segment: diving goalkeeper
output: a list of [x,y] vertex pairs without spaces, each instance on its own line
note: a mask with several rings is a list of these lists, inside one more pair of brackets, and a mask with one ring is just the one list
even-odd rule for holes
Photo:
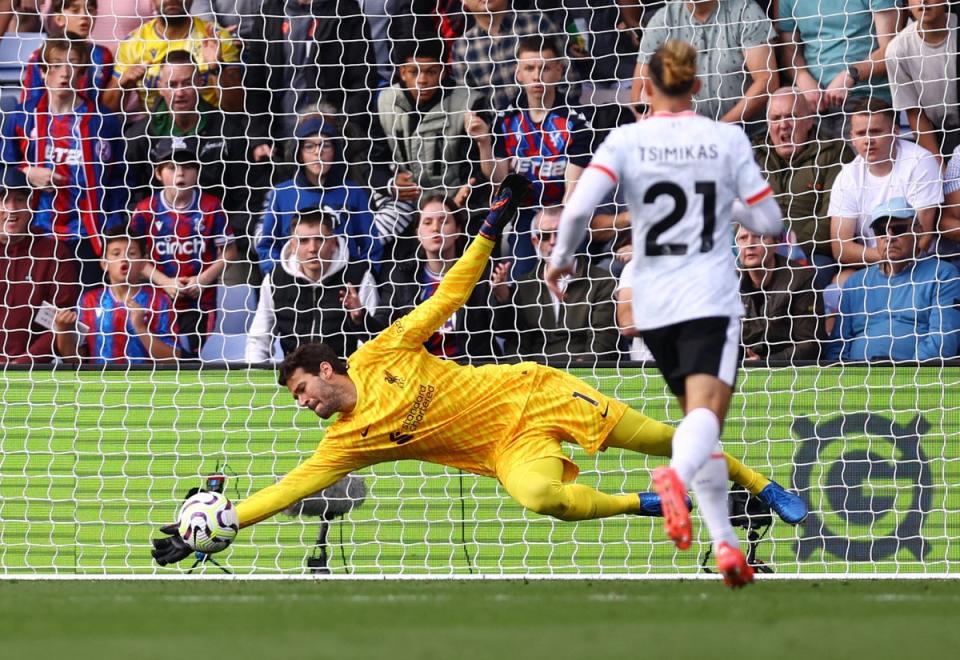
[[[659,498],[653,493],[606,494],[573,481],[579,470],[562,450],[562,442],[576,442],[589,453],[616,448],[669,457],[674,428],[645,416],[561,370],[531,363],[507,365],[464,366],[432,355],[422,345],[469,297],[505,224],[512,219],[530,184],[517,174],[504,180],[478,236],[442,281],[434,295],[355,352],[344,364],[331,348],[321,343],[305,344],[287,356],[280,367],[279,384],[287,387],[300,406],[313,410],[322,420],[338,414],[315,453],[275,484],[257,492],[236,506],[241,529],[270,517],[303,498],[330,485],[349,473],[382,462],[417,459],[497,478],[509,494],[526,509],[569,522],[624,514],[661,515]],[[765,501],[785,521],[797,525],[806,515],[806,504],[800,499],[727,455],[731,478]],[[193,552],[170,525],[161,530],[172,535],[154,540],[153,556],[161,566],[182,560]]]

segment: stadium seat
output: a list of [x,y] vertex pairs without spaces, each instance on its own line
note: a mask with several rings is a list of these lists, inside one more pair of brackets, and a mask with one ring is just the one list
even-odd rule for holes
[[217,292],[217,307],[220,311],[216,326],[215,331],[227,335],[242,335],[247,332],[257,305],[256,291],[248,285],[240,284],[231,286],[223,285],[219,286]]
[[229,334],[213,333],[207,338],[200,352],[200,360],[205,363],[243,363],[246,343],[246,334]]
[[29,59],[32,53],[44,43],[46,36],[41,33],[21,33],[19,34],[8,34],[0,39],[0,107],[5,113],[13,110],[18,102],[22,89],[22,81],[24,65]]

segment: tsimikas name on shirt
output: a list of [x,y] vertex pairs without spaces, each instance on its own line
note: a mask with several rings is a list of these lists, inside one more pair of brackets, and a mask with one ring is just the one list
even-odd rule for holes
[[640,160],[652,162],[670,162],[708,160],[716,160],[719,156],[719,150],[717,144],[701,144],[697,145],[688,145],[664,147],[652,146],[637,146],[637,153]]

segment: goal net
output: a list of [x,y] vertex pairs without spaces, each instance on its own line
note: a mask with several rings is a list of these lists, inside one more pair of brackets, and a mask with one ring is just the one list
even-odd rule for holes
[[[870,53],[907,25],[906,15],[852,8],[839,32],[808,33],[818,3],[790,2],[723,1],[702,17],[683,4],[604,0],[269,1],[43,2],[39,13],[17,1],[0,45],[4,221],[0,241],[0,577],[181,575],[194,561],[161,569],[150,558],[150,539],[173,517],[187,490],[220,473],[234,503],[275,482],[316,450],[325,426],[277,384],[277,361],[304,342],[323,339],[347,355],[430,295],[479,225],[495,182],[515,170],[535,180],[535,201],[508,230],[476,294],[426,345],[430,352],[466,363],[547,361],[655,419],[677,425],[682,413],[631,325],[629,213],[619,191],[598,208],[563,307],[539,283],[566,192],[611,129],[634,120],[648,99],[635,88],[654,48],[668,38],[686,38],[699,50],[697,112],[743,126],[784,210],[789,231],[777,241],[729,238],[744,277],[746,358],[723,434],[725,451],[804,498],[811,514],[796,527],[773,516],[737,533],[758,535],[755,557],[781,576],[956,576],[960,560],[960,372],[956,366],[960,288],[952,241],[949,152],[936,162],[956,123],[930,109],[934,123],[878,106],[856,111],[857,91],[889,103],[892,74],[868,74]],[[235,574],[418,577],[689,577],[712,567],[709,538],[694,508],[694,549],[678,553],[656,519],[628,515],[572,524],[524,511],[495,480],[428,463],[400,461],[363,469],[324,500],[249,527],[216,561]],[[870,209],[902,196],[919,212],[917,261],[937,261],[935,274],[910,276],[910,305],[892,288],[884,310],[865,300],[883,286],[841,273],[832,245],[859,245],[858,257],[839,258],[851,272],[878,260]],[[857,112],[890,119],[914,171],[934,160],[935,180],[882,181],[873,173],[853,184],[837,184],[859,153],[847,130]],[[649,491],[651,471],[666,459],[613,450],[590,455],[575,445],[563,445],[581,470],[577,481],[612,494]],[[861,65],[842,105],[831,107],[827,87],[849,65]],[[824,103],[802,112],[803,92],[776,90],[811,75]],[[954,63],[916,81],[955,94]],[[749,269],[781,278],[774,294],[751,282]],[[849,237],[831,234],[831,219],[858,227]],[[198,556],[194,571],[213,576],[222,570]],[[760,245],[761,263],[750,267],[746,248]],[[856,354],[861,339],[882,353]],[[844,206],[829,196],[844,185]]]

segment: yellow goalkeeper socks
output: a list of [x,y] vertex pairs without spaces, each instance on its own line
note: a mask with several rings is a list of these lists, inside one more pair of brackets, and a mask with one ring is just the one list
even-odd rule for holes
[[[648,417],[632,409],[628,409],[622,418],[604,442],[604,447],[614,447],[656,456],[670,457],[672,453],[673,427]],[[730,479],[745,488],[753,495],[757,495],[771,481],[762,475],[746,466],[739,460],[724,452]]]

